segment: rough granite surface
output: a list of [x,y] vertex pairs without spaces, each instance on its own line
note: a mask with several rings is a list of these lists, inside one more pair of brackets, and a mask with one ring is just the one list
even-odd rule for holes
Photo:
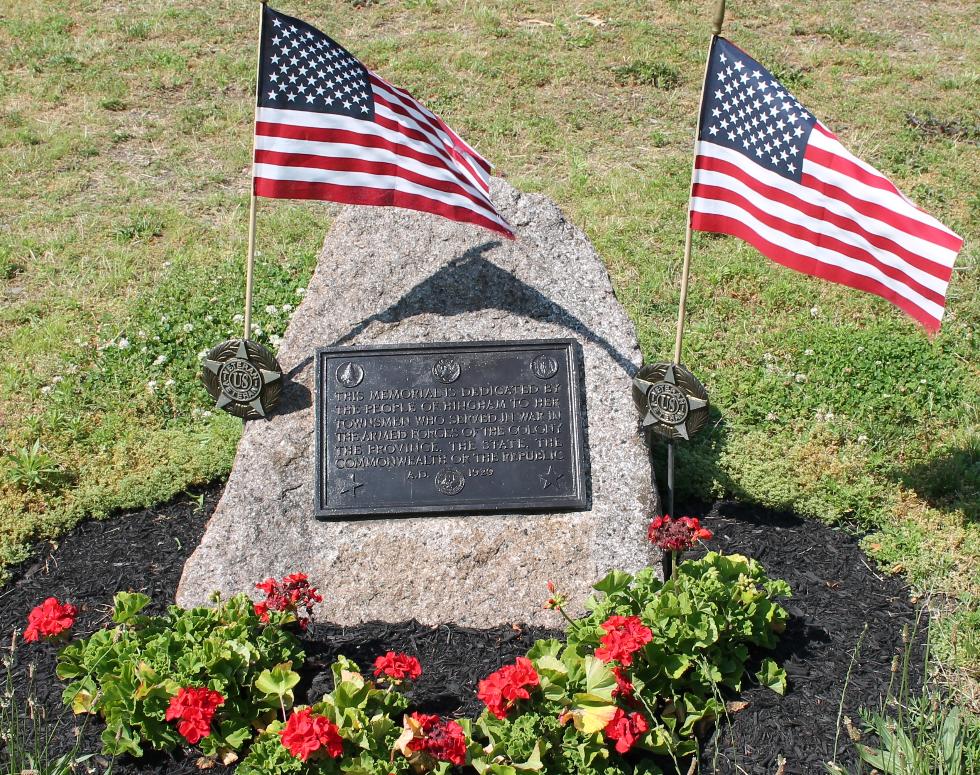
[[[645,539],[645,525],[658,505],[631,395],[631,378],[642,362],[634,327],[616,299],[605,266],[583,233],[546,196],[523,194],[501,180],[493,180],[492,199],[519,235],[514,243],[480,229],[425,214],[392,208],[346,207],[327,236],[315,273],[281,343],[278,358],[288,377],[281,405],[269,420],[248,422],[227,485],[199,547],[186,563],[176,599],[184,607],[205,603],[211,591],[253,593],[256,580],[303,570],[326,596],[316,616],[342,625],[372,620],[446,622],[478,627],[518,622],[559,626],[558,614],[542,609],[546,580],[554,580],[579,610],[593,583],[611,568],[635,570],[659,559]],[[313,518],[314,442],[314,351],[319,346],[575,337],[583,347],[587,433],[591,467],[591,510],[571,513],[520,515],[465,515],[327,522]]]

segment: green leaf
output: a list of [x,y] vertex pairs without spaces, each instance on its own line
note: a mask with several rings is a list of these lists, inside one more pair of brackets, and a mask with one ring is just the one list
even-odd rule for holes
[[612,702],[612,693],[617,684],[614,676],[609,666],[593,656],[588,656],[584,658],[585,674],[585,694],[594,697],[600,701]]
[[787,677],[785,671],[780,667],[770,658],[766,658],[763,662],[758,672],[755,674],[760,683],[768,687],[778,694],[783,695],[786,689],[787,683]]
[[133,621],[138,615],[150,602],[150,598],[146,594],[139,593],[117,592],[114,598],[114,606],[112,616],[113,621],[118,624],[127,624]]
[[289,707],[293,701],[293,688],[300,682],[300,675],[291,669],[293,663],[287,662],[277,665],[271,669],[263,670],[255,682],[255,688],[268,697],[275,697],[279,703]]
[[545,657],[557,658],[561,652],[563,645],[560,641],[552,639],[540,639],[535,642],[527,653],[527,657],[533,661],[537,662]]
[[595,700],[591,695],[575,695],[576,704],[572,709],[572,718],[576,729],[586,734],[592,734],[603,730],[613,718],[617,709],[616,705]]
[[594,589],[609,596],[622,591],[628,588],[633,579],[633,576],[624,572],[614,570],[601,580],[592,586]]

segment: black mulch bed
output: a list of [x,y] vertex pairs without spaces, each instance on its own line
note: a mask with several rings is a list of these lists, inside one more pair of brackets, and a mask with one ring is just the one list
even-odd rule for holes
[[[705,508],[690,508],[716,533],[710,547],[759,558],[771,576],[788,580],[795,594],[786,604],[792,618],[775,655],[791,678],[785,698],[757,686],[748,686],[739,699],[750,703],[720,727],[702,754],[702,773],[777,773],[779,756],[787,759],[783,774],[824,773],[823,763],[833,758],[840,704],[846,678],[850,677],[843,713],[857,720],[857,707],[877,704],[887,689],[893,656],[902,652],[902,630],[915,625],[916,613],[900,580],[873,571],[850,536],[812,521],[731,502],[719,502]],[[12,581],[0,591],[0,634],[24,627],[28,610],[49,595],[71,601],[81,609],[75,633],[85,635],[108,622],[109,603],[116,590],[142,591],[154,598],[153,611],[162,611],[174,594],[184,560],[197,544],[221,489],[206,490],[202,509],[195,499],[184,498],[168,505],[104,521],[85,523],[55,545],[41,545],[32,559],[14,569]],[[315,626],[307,636],[308,661],[298,702],[317,697],[326,689],[327,667],[336,654],[346,654],[364,667],[385,650],[404,650],[419,656],[425,671],[411,695],[419,709],[451,715],[476,715],[481,708],[475,697],[476,681],[527,650],[536,638],[554,635],[544,630],[519,626],[480,630],[445,625],[429,628],[413,621],[399,624],[374,623],[356,627]],[[54,675],[56,649],[48,645],[21,644],[13,668],[15,686],[26,689],[28,665],[34,665],[33,693],[49,719],[63,718],[51,743],[52,754],[71,749],[76,721],[62,710],[61,685]],[[188,758],[156,755],[142,760],[115,761],[113,773],[191,773],[200,771]],[[90,722],[83,730],[83,753],[99,750],[99,724]],[[838,762],[853,760],[846,733],[838,740]],[[89,770],[104,773],[109,762],[98,757],[87,762]],[[0,748],[0,769],[5,770],[6,753]],[[860,652],[852,665],[852,655],[860,639]],[[217,766],[210,773],[231,772]],[[918,653],[912,667],[922,664]]]

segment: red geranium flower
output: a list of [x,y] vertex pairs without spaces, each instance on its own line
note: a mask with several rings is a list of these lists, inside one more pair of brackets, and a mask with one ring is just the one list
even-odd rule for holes
[[409,717],[419,725],[422,735],[414,737],[408,744],[408,750],[427,753],[437,760],[449,762],[456,765],[464,765],[466,758],[466,742],[464,730],[456,721],[442,719],[437,715],[413,712]]
[[[313,611],[313,605],[322,601],[322,597],[315,588],[311,586],[306,575],[302,573],[295,573],[284,577],[280,580],[268,578],[254,586],[266,594],[266,600],[254,604],[253,609],[263,623],[270,622],[269,611],[280,611],[296,614],[296,621],[301,630],[306,630]],[[305,619],[299,616],[299,609],[304,609],[306,614]]]
[[645,717],[640,712],[627,713],[618,707],[613,717],[606,726],[604,730],[605,736],[610,740],[616,741],[615,750],[621,754],[627,753],[642,735],[649,729],[649,725]]
[[218,692],[205,687],[194,688],[184,687],[179,690],[177,695],[171,698],[165,717],[167,721],[178,720],[177,730],[190,744],[195,745],[203,738],[209,736],[211,723],[217,707],[225,703],[225,698]]
[[518,657],[513,665],[506,665],[478,683],[478,698],[485,703],[492,714],[502,719],[518,700],[529,699],[530,695],[526,687],[539,686],[540,680],[531,661],[525,657]]
[[419,660],[412,656],[402,653],[389,651],[383,656],[377,657],[374,663],[374,675],[379,678],[383,676],[394,682],[400,682],[405,679],[414,680],[418,678],[422,672]]
[[28,617],[28,625],[24,632],[23,637],[25,641],[33,642],[42,638],[46,639],[57,637],[72,627],[77,613],[76,607],[68,603],[61,603],[54,597],[49,597],[29,612]]
[[595,656],[602,661],[607,662],[616,661],[625,667],[632,664],[633,654],[652,640],[653,636],[651,630],[642,624],[641,620],[636,616],[625,617],[620,615],[612,615],[601,626],[606,633],[600,640],[601,646],[595,650]]
[[651,522],[648,529],[648,539],[664,551],[680,552],[692,548],[698,540],[709,540],[713,535],[711,531],[701,527],[697,517],[681,517],[675,520],[665,515],[656,517]]
[[283,746],[287,748],[293,756],[305,762],[310,756],[319,751],[336,759],[343,754],[342,742],[337,725],[323,715],[313,716],[311,707],[293,712],[284,727],[279,733]]
[[612,693],[614,697],[632,698],[634,693],[634,687],[627,677],[624,668],[615,665],[612,670],[617,685]]

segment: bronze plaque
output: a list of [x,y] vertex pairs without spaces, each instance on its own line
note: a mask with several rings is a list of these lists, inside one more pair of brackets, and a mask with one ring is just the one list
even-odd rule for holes
[[580,347],[573,339],[424,345],[401,345],[318,349],[316,360],[316,405],[315,514],[322,519],[433,513],[547,510],[579,510],[588,508],[581,384],[583,378]]

